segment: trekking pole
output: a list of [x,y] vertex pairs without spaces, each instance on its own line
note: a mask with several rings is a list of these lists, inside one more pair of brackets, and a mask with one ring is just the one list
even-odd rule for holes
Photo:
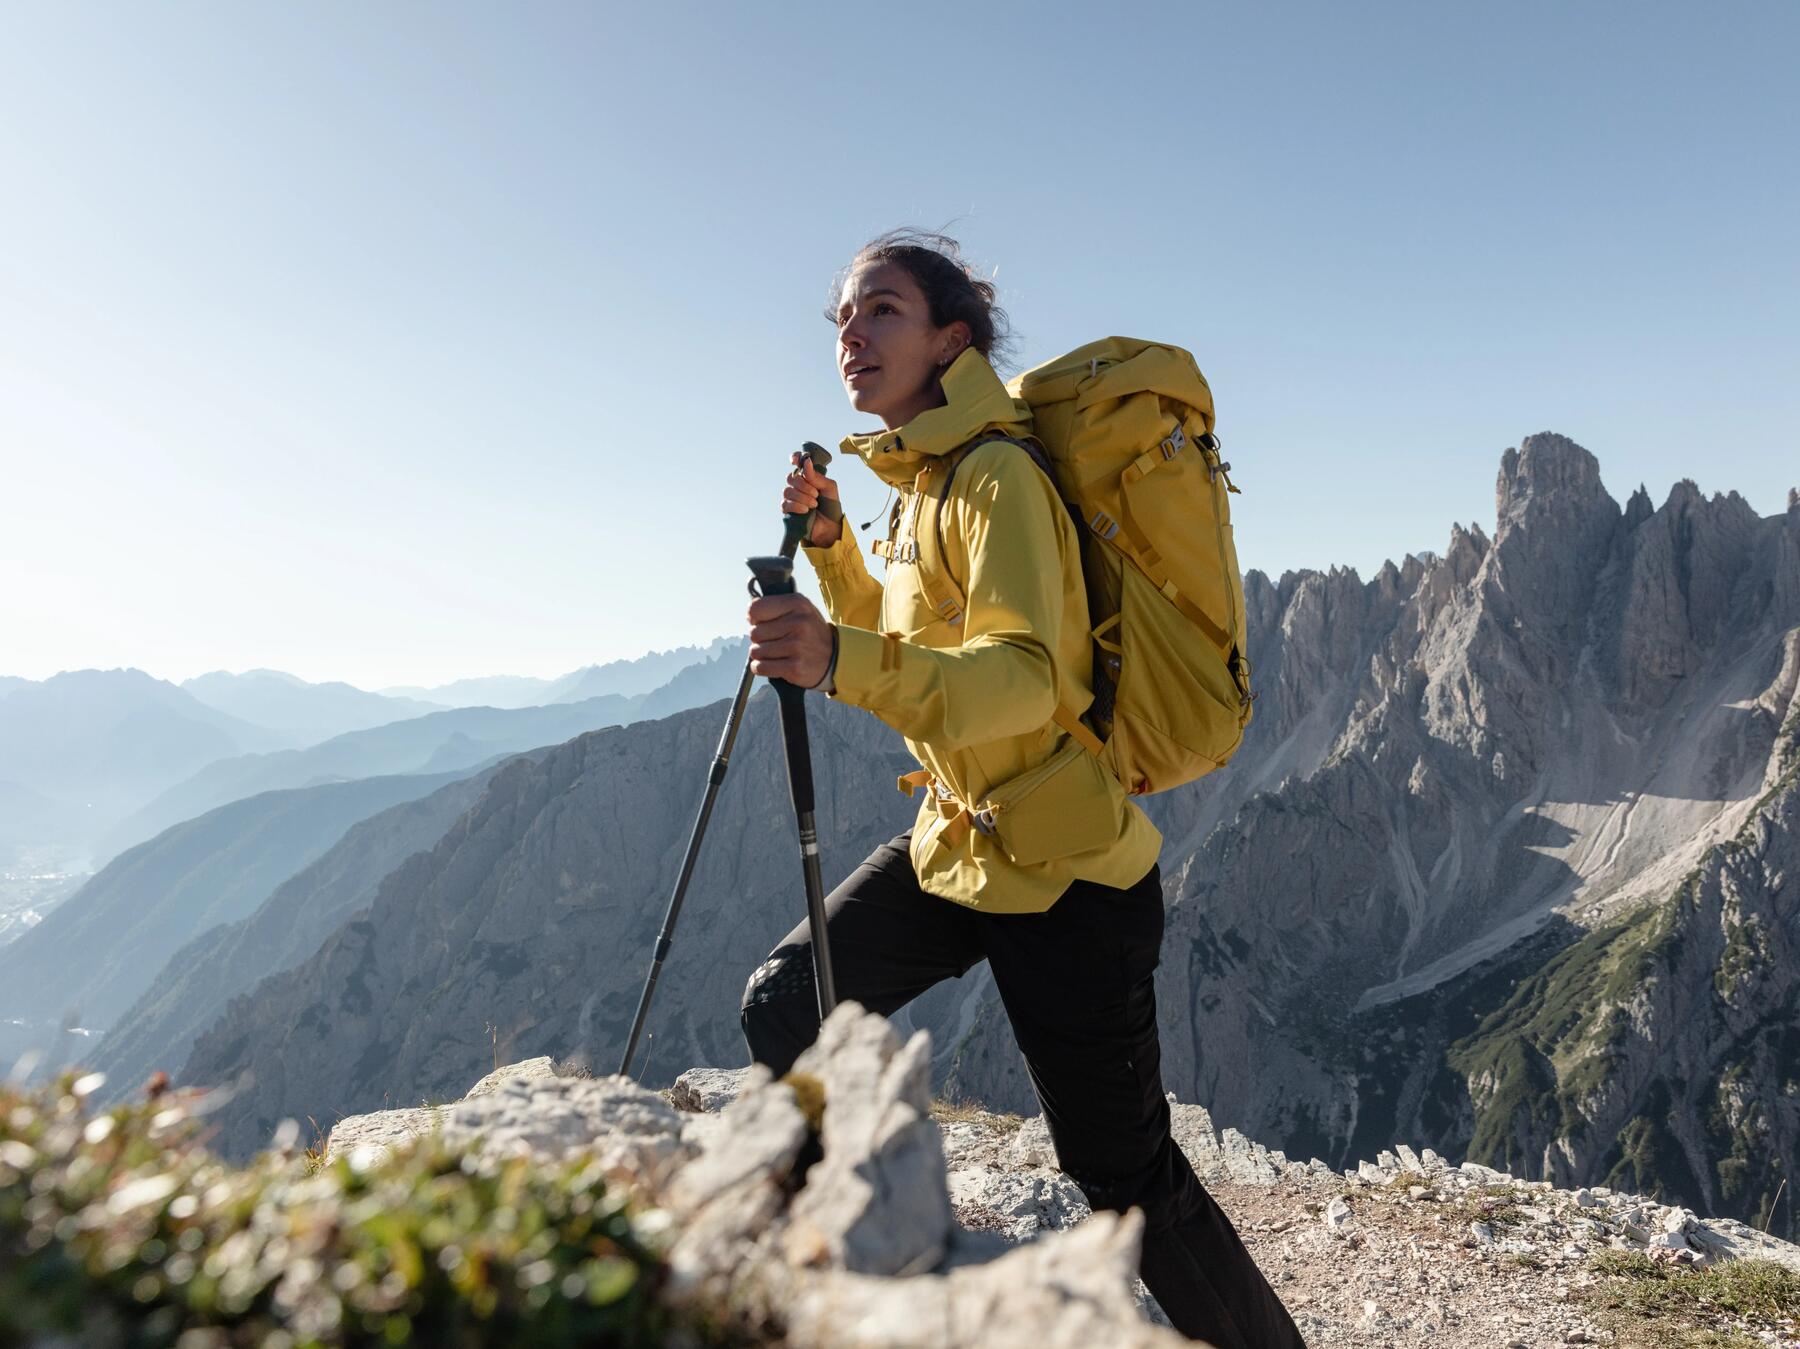
[[[708,775],[707,785],[665,918],[618,1073],[628,1078],[656,985],[672,944],[674,932],[713,806],[728,769],[730,756],[753,683],[753,672],[747,660]],[[789,731],[790,716],[785,690],[803,694],[783,681],[772,680],[781,701],[784,741],[796,811],[800,813],[802,797],[794,776],[796,743],[804,773],[805,810],[802,818],[802,851],[807,867],[808,907],[815,952],[815,973],[823,972],[819,979],[821,1020],[835,1003],[834,989],[827,1006],[827,990],[832,988],[829,956],[823,945],[823,897],[812,817],[813,804],[810,766],[803,707],[798,709],[797,742]],[[757,577],[751,582],[751,593],[792,593],[792,559],[800,543],[809,537],[816,512],[784,515],[784,539],[778,559],[752,559],[753,573],[758,562],[778,562],[787,568],[787,591],[759,591]],[[821,471],[830,464],[830,453],[813,442],[806,442],[802,451]],[[814,891],[819,895],[815,917]]]
[[[814,813],[814,794],[803,687],[778,679],[770,679],[778,697],[789,785],[797,822],[807,904],[819,1016],[822,1023],[836,1005],[835,982],[828,944],[825,906]],[[753,585],[763,596],[795,593],[791,552],[781,556],[747,559],[755,577]]]

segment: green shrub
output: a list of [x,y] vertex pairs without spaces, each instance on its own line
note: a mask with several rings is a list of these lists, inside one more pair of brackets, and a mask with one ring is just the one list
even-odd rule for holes
[[1800,1328],[1800,1275],[1778,1263],[1759,1259],[1734,1260],[1704,1268],[1669,1264],[1638,1252],[1598,1252],[1589,1263],[1606,1279],[1583,1296],[1600,1321],[1615,1333],[1621,1346],[1656,1346],[1676,1349],[1758,1349],[1765,1341],[1744,1329],[1743,1324],[1787,1335]]
[[429,1137],[360,1172],[343,1158],[315,1167],[291,1146],[272,1149],[243,1169],[221,1162],[204,1147],[199,1122],[164,1097],[90,1113],[85,1099],[98,1080],[67,1075],[29,1093],[0,1082],[0,1347],[64,1334],[85,1346],[177,1347],[433,1345],[627,1346],[719,1343],[719,1333],[670,1308],[665,1291],[663,1215],[609,1189],[594,1164],[577,1161],[558,1167],[523,1159],[476,1158]]

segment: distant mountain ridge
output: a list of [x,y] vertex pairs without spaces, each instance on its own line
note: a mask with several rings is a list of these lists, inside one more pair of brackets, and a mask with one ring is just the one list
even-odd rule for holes
[[600,696],[634,697],[651,693],[690,665],[714,659],[722,645],[732,640],[722,637],[701,645],[684,646],[589,666],[556,677],[490,676],[459,680],[436,686],[395,686],[378,690],[383,695],[421,699],[454,706],[490,706],[508,708],[578,701]]
[[601,695],[648,696],[662,689],[689,669],[716,661],[722,650],[738,645],[739,638],[720,637],[702,646],[686,646],[648,653],[644,656],[587,667],[563,677],[553,683],[546,696],[546,702],[570,702]]
[[234,800],[265,791],[380,776],[468,769],[495,756],[562,741],[579,732],[629,719],[633,709],[629,699],[600,698],[577,704],[515,709],[469,708],[451,709],[342,735],[308,748],[217,760],[147,804],[102,840],[101,852],[113,854],[180,822]]
[[[458,771],[500,755],[560,742],[589,729],[666,715],[734,692],[748,651],[746,639],[718,639],[712,659],[676,662],[674,675],[647,694],[627,696],[617,694],[517,708],[470,707],[449,709],[342,735],[303,750],[246,756],[215,762],[136,812],[100,841],[102,858],[217,805],[257,791],[382,774]],[[641,669],[655,672],[661,668],[655,661]]]
[[[310,749],[345,736],[464,707],[522,711],[540,705],[586,706],[574,721],[551,719],[562,735],[491,737],[480,720],[434,739],[415,761],[330,768],[324,777],[453,770],[507,749],[520,749],[637,715],[638,702],[648,700],[651,715],[662,715],[706,697],[706,678],[669,689],[693,665],[707,666],[733,639],[718,640],[588,667],[554,679],[499,677],[446,685],[455,697],[439,700],[364,691],[341,681],[312,683],[278,670],[216,671],[173,684],[135,669],[65,671],[41,681],[0,674],[0,792],[8,793],[10,809],[0,809],[0,846],[55,842],[97,849],[101,862],[168,825],[230,799],[183,782],[210,768],[213,782],[233,780],[245,770],[220,766],[228,759]],[[251,772],[251,791],[305,783]],[[597,698],[614,699],[596,720]]]
[[367,692],[342,682],[311,683],[280,671],[260,669],[234,674],[219,670],[183,681],[181,687],[205,704],[250,723],[292,736],[290,748],[301,748],[342,734],[444,710],[444,705],[417,699],[391,697]]
[[217,758],[278,748],[281,736],[212,708],[180,688],[135,669],[67,671],[40,682],[20,682],[0,697],[0,778],[14,782],[53,803],[53,819],[44,826],[54,830],[59,841],[92,841],[129,811]]

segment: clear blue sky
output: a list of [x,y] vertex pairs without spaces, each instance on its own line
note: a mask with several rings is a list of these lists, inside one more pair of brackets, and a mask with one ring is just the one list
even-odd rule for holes
[[[497,672],[546,674],[739,629],[746,555],[774,548],[780,480],[790,449],[861,428],[836,382],[822,306],[831,273],[864,238],[891,225],[948,223],[1003,289],[1027,364],[1112,331],[1163,338],[1194,349],[1217,397],[1246,568],[1358,567],[1445,544],[1452,521],[1491,523],[1498,456],[1528,433],[1556,429],[1593,450],[1616,497],[1645,481],[1658,503],[1683,475],[1774,514],[1800,476],[1800,5],[1774,4],[793,5],[386,3],[104,5],[43,1],[8,6],[0,79],[0,674],[133,664],[167,678],[261,665],[374,686]],[[881,505],[872,477],[850,465],[845,498],[859,522]]]

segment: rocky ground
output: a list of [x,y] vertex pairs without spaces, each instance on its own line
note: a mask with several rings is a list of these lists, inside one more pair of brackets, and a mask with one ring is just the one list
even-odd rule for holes
[[[1800,1249],[1731,1221],[1702,1221],[1689,1211],[1602,1189],[1562,1191],[1475,1165],[1450,1166],[1432,1152],[1401,1147],[1344,1175],[1316,1163],[1297,1164],[1231,1130],[1215,1131],[1205,1108],[1171,1102],[1176,1137],[1315,1347],[1450,1344],[1476,1349],[1599,1343],[1681,1344],[1677,1325],[1635,1325],[1610,1306],[1611,1269],[1651,1261],[1674,1270],[1750,1258],[1773,1260],[1800,1276]],[[959,1222],[1021,1241],[1077,1222],[1089,1212],[1077,1188],[1057,1172],[1044,1121],[939,1109],[951,1189]],[[1800,1326],[1717,1316],[1705,1328],[1746,1337],[1744,1343],[1800,1345]]]
[[[728,1300],[737,1316],[794,1346],[1157,1346],[1181,1343],[1131,1276],[1139,1237],[1136,1217],[1091,1216],[1077,1187],[1057,1171],[1044,1121],[930,1104],[927,1038],[901,1044],[885,1021],[844,1007],[789,1080],[774,1084],[762,1070],[693,1070],[664,1095],[615,1079],[559,1077],[547,1058],[499,1069],[455,1104],[345,1118],[332,1130],[326,1152],[358,1159],[433,1127],[477,1145],[557,1157],[574,1148],[593,1151],[670,1213],[677,1278],[693,1295]],[[1565,1191],[1400,1146],[1348,1174],[1287,1158],[1213,1125],[1203,1107],[1172,1103],[1175,1136],[1287,1304],[1313,1349],[1438,1344],[1483,1349],[1591,1344],[1630,1346],[1800,1346],[1800,1249],[1742,1226],[1602,1189]]]

